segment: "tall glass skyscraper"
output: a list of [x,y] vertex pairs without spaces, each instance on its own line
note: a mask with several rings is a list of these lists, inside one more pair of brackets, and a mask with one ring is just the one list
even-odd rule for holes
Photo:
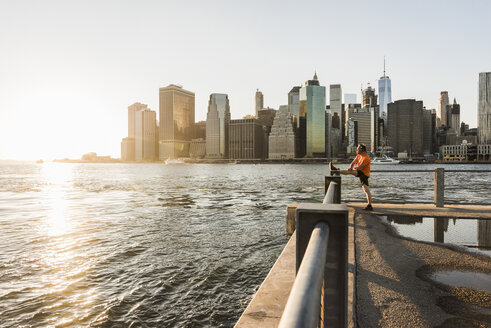
[[305,157],[325,157],[325,136],[326,96],[326,87],[320,86],[316,73],[312,80],[308,80],[300,90],[299,97],[300,107],[299,112],[300,119],[305,118]]
[[189,157],[189,148],[191,140],[194,136],[195,110],[195,94],[182,88],[181,86],[171,84],[171,85],[159,89],[159,115],[160,119],[159,144],[159,156],[160,160],[165,160],[169,158]]
[[209,158],[227,158],[228,154],[229,125],[231,117],[230,112],[230,108],[228,96],[227,94],[219,94],[215,93],[210,95],[206,125],[206,156]]
[[380,78],[378,82],[379,94],[379,116],[385,119],[387,118],[387,105],[392,102],[391,93],[391,82],[390,77],[386,76],[385,65],[385,58],[384,60],[384,75]]

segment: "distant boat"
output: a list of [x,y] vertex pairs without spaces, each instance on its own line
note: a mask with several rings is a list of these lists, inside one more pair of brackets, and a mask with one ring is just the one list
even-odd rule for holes
[[184,164],[185,162],[183,160],[179,159],[175,159],[167,158],[169,159],[165,160],[165,164]]
[[394,164],[398,164],[401,162],[398,160],[396,160],[392,158],[385,155],[380,156],[382,157],[375,157],[375,158],[371,160],[371,164],[377,165],[381,164],[383,165]]
[[38,164],[42,164],[45,162],[41,159],[39,160],[37,160],[36,163]]

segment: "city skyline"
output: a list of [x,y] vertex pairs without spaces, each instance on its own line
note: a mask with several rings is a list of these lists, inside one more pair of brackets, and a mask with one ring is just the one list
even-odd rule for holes
[[[477,127],[478,87],[478,73],[491,71],[491,64],[487,58],[491,45],[481,39],[482,31],[491,29],[491,22],[485,18],[491,7],[487,1],[477,1],[472,8],[456,1],[436,1],[430,4],[421,1],[387,6],[385,1],[366,3],[359,1],[347,4],[312,2],[305,7],[289,2],[261,3],[260,12],[256,11],[258,3],[233,4],[225,2],[169,4],[147,1],[139,3],[97,2],[37,2],[31,1],[0,2],[0,44],[3,50],[0,56],[0,159],[48,159],[79,156],[90,151],[119,158],[121,138],[127,134],[127,107],[136,102],[146,103],[151,110],[159,109],[158,89],[171,84],[179,84],[196,94],[196,122],[205,120],[209,95],[213,93],[225,93],[229,95],[232,120],[254,113],[254,93],[258,88],[264,95],[264,106],[276,108],[288,104],[288,93],[292,87],[300,85],[316,71],[322,80],[322,85],[340,84],[344,93],[356,93],[360,100],[360,89],[370,83],[378,95],[377,81],[383,72],[383,57],[386,56],[386,70],[392,81],[392,100],[411,98],[422,101],[427,109],[438,108],[439,92],[448,91],[451,98],[457,98],[461,106],[460,119],[472,127]],[[383,47],[372,45],[378,30],[392,25],[384,35],[387,39]],[[223,52],[210,52],[216,45],[209,42],[211,36],[224,39]],[[147,18],[140,25],[128,24],[135,15]],[[324,15],[333,9],[340,13],[325,21]],[[460,24],[444,24],[435,20],[437,16]],[[366,27],[365,15],[371,17],[370,26]],[[308,49],[313,44],[317,44],[315,52]],[[309,34],[305,35],[305,26],[309,26]],[[223,16],[223,21],[210,19]],[[316,5],[317,11],[308,10]]]

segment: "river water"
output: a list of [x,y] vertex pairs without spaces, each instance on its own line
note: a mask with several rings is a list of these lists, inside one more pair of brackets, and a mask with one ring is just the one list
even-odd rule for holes
[[[327,166],[318,164],[294,165],[222,165],[200,164],[188,165],[74,164],[54,163],[36,164],[0,164],[0,327],[24,326],[42,327],[46,326],[139,327],[232,327],[274,263],[288,239],[285,235],[285,209],[288,204],[322,201]],[[373,173],[370,181],[374,200],[406,200],[431,202],[433,198],[433,173]],[[490,180],[489,173],[447,173],[445,179],[445,200],[489,203]],[[363,200],[363,194],[356,178],[343,176],[342,199]],[[450,169],[490,169],[490,165],[437,165]],[[433,165],[397,165],[393,169],[434,169]]]

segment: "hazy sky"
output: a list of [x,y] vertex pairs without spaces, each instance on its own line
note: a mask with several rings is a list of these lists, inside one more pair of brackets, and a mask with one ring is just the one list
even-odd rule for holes
[[158,114],[158,89],[171,83],[179,84],[196,93],[196,121],[206,119],[209,93],[228,93],[233,119],[254,113],[254,94],[257,87],[265,94],[265,106],[275,107],[287,103],[287,91],[313,76],[316,69],[322,86],[340,82],[343,93],[357,93],[360,101],[360,84],[376,86],[376,80],[382,75],[384,54],[387,59],[387,73],[392,81],[393,100],[411,98],[422,100],[427,108],[437,108],[440,90],[448,90],[451,101],[455,97],[461,105],[461,119],[475,128],[477,124],[478,72],[491,71],[491,0],[461,1],[347,1],[122,1],[41,1],[0,1],[0,159],[78,158],[91,150],[101,155],[120,156],[120,140],[127,135],[127,106],[135,102],[145,103]]

